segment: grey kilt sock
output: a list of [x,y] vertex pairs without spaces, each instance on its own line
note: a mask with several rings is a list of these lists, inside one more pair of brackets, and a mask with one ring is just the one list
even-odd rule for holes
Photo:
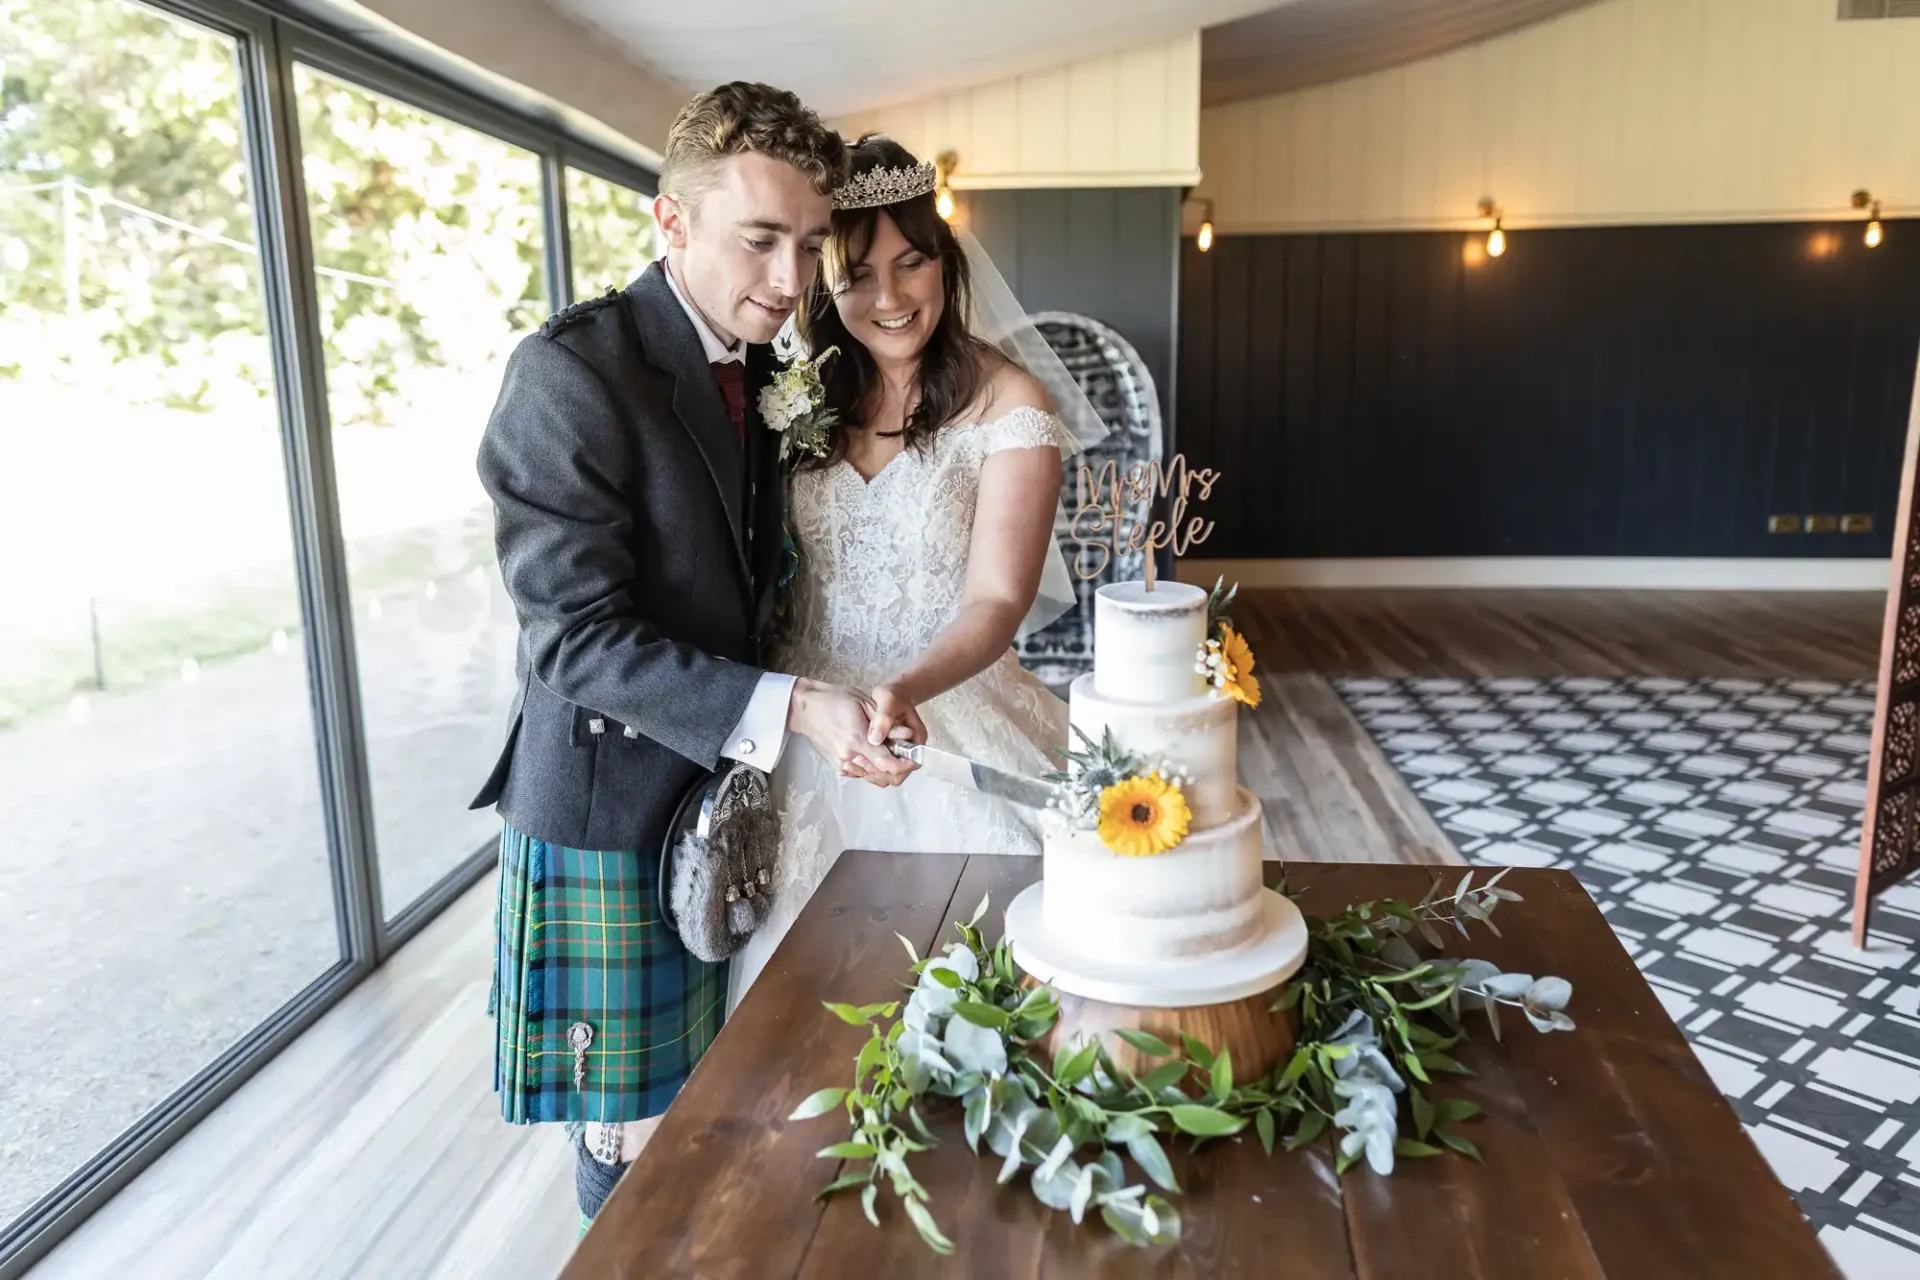
[[616,1184],[629,1167],[629,1163],[608,1164],[600,1160],[587,1150],[583,1136],[576,1136],[573,1143],[576,1156],[575,1184],[577,1200],[582,1213],[589,1219],[595,1218]]

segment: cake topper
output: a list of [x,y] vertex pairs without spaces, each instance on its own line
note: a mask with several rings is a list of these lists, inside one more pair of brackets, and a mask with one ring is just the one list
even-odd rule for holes
[[[1186,514],[1189,501],[1207,501],[1221,473],[1213,468],[1189,468],[1183,454],[1175,453],[1170,460],[1138,463],[1122,475],[1116,461],[1109,460],[1098,467],[1080,465],[1076,487],[1076,508],[1070,532],[1076,547],[1073,566],[1078,578],[1093,580],[1121,555],[1144,550],[1146,590],[1153,591],[1156,578],[1156,551],[1171,548],[1175,556],[1184,556],[1190,548],[1204,542],[1214,529],[1214,522]],[[1172,502],[1166,519],[1143,522],[1130,518],[1129,512],[1143,501],[1156,497],[1166,500],[1171,494]]]

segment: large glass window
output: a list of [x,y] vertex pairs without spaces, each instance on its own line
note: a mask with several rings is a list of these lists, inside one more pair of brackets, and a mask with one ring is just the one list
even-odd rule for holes
[[294,80],[318,282],[340,517],[346,545],[383,899],[390,918],[498,833],[495,816],[466,809],[502,745],[513,680],[516,621],[494,561],[492,509],[474,470],[477,449],[511,348],[550,312],[543,273],[540,159],[535,154],[303,65]]
[[299,610],[285,474],[243,136],[235,43],[224,36],[120,0],[0,0],[0,602],[0,1057],[0,1222],[2,1226],[339,960]]
[[652,197],[574,169],[566,171],[566,190],[573,296],[583,299],[604,294],[609,288],[624,289],[659,255],[656,226],[651,212]]

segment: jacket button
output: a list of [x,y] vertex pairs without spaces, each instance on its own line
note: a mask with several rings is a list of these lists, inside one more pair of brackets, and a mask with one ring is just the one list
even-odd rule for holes
[[606,723],[604,719],[600,718],[593,718],[588,721],[588,727],[590,734],[599,735],[604,733],[606,728]]

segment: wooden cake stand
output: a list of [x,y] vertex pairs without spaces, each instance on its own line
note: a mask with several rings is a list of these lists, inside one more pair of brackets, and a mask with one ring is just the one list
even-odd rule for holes
[[1201,959],[1148,965],[1095,959],[1080,954],[1045,930],[1043,909],[1045,881],[1025,888],[1006,909],[1005,926],[1014,961],[1033,981],[1050,985],[1058,995],[1062,1015],[1044,1045],[1049,1053],[1090,1037],[1100,1037],[1116,1065],[1138,1076],[1158,1063],[1111,1033],[1124,1029],[1145,1031],[1179,1050],[1182,1036],[1190,1036],[1216,1051],[1229,1050],[1237,1080],[1250,1080],[1269,1073],[1293,1051],[1298,1016],[1271,1010],[1280,986],[1299,969],[1306,957],[1308,934],[1303,916],[1290,900],[1271,889],[1263,889],[1264,925],[1259,934],[1238,948]]

